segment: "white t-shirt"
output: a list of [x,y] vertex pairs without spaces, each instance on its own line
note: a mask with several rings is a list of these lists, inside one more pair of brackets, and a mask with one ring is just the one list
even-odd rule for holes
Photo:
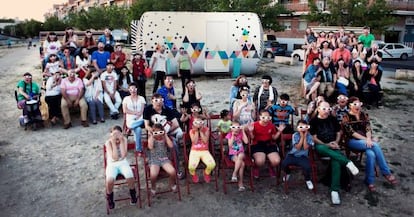
[[55,82],[55,80],[54,76],[50,77],[49,77],[46,83],[46,87],[45,96],[56,96],[61,94],[61,89],[60,85],[55,85],[57,86],[52,87],[53,82]]
[[107,87],[108,92],[112,94],[112,93],[116,92],[115,85],[118,79],[118,76],[115,71],[113,71],[110,73],[109,73],[106,71],[101,74],[100,79],[103,81],[105,81],[106,89]]
[[45,68],[47,68],[49,73],[53,74],[52,75],[58,71],[59,71],[60,67],[60,65],[59,61],[54,61],[56,62],[47,62]]
[[88,55],[88,58],[84,59],[82,59],[78,56],[76,56],[76,65],[80,67],[82,67],[90,65],[91,61],[91,57],[92,56]]
[[[137,112],[138,111],[143,111],[143,107],[144,107],[146,103],[145,99],[141,96],[138,96],[138,99],[135,101],[134,102],[131,98],[131,96],[127,96],[123,99],[123,103],[126,104],[126,105],[129,110]],[[126,126],[130,128],[133,122],[137,120],[139,120],[143,118],[143,114],[142,113],[139,117],[135,115],[127,114],[126,115]]]
[[165,54],[162,54],[158,52],[155,52],[152,57],[151,60],[151,65],[156,59],[156,61],[152,70],[155,72],[158,71],[166,72],[166,61],[167,59]]
[[85,77],[84,76],[83,81],[85,88],[85,99],[88,101],[92,101],[97,94],[98,94],[98,98],[102,103],[103,101],[103,95],[102,90],[103,92],[102,84],[102,80],[101,82],[100,78],[94,79],[94,80],[88,87],[87,84],[90,81]]
[[44,40],[44,45],[43,45],[46,57],[47,56],[49,56],[51,54],[57,54],[61,47],[61,45],[60,41],[53,41],[49,42],[46,40],[45,42]]

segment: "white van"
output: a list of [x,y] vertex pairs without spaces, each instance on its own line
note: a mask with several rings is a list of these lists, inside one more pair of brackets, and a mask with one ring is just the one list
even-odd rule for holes
[[180,46],[184,48],[191,58],[195,74],[221,73],[230,73],[234,70],[239,70],[240,74],[245,74],[249,75],[256,73],[257,68],[257,64],[261,58],[263,51],[263,32],[261,23],[257,14],[248,12],[165,12],[156,11],[152,12],[145,12],[139,20],[132,21],[131,26],[131,47],[133,53],[139,51],[145,54],[147,58],[151,56],[157,45],[164,45],[168,56],[167,67],[167,73],[175,75]]

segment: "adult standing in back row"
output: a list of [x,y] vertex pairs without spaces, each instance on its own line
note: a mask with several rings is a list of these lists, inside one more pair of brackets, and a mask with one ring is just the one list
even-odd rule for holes
[[180,50],[180,56],[178,60],[177,73],[179,78],[180,77],[181,77],[182,87],[182,98],[184,98],[186,85],[187,81],[191,80],[191,75],[193,72],[192,64],[191,61],[190,57],[183,47],[180,47],[179,52]]
[[155,78],[153,90],[153,92],[154,94],[157,90],[159,85],[162,85],[161,81],[162,82],[166,74],[166,60],[167,58],[165,54],[164,55],[165,49],[165,47],[164,46],[160,46],[158,45],[156,49],[156,52],[152,55],[151,60],[151,67],[152,71],[156,73]]

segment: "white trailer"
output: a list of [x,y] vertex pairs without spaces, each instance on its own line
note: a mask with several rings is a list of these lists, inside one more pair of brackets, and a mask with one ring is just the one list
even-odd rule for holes
[[263,50],[263,29],[259,18],[256,13],[244,12],[169,12],[151,11],[143,14],[139,20],[132,21],[131,25],[132,45],[132,52],[141,51],[147,58],[151,56],[157,45],[164,45],[168,56],[167,67],[167,73],[175,75],[180,46],[190,55],[193,66],[194,73],[198,74],[219,73],[230,73],[237,69],[242,74],[250,75],[256,73],[257,68],[257,64],[262,56]]

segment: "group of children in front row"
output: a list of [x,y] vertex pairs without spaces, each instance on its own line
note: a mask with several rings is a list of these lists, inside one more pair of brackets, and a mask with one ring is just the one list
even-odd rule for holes
[[[249,146],[250,154],[254,161],[253,174],[254,178],[259,178],[259,168],[264,167],[267,157],[269,164],[269,173],[272,178],[276,175],[274,169],[281,163],[281,153],[284,158],[281,164],[281,168],[286,174],[284,181],[288,181],[290,176],[289,165],[295,165],[301,167],[304,172],[305,182],[308,189],[311,190],[315,187],[311,179],[311,166],[309,158],[309,151],[314,144],[314,137],[310,132],[310,126],[307,120],[298,120],[296,126],[296,133],[293,129],[293,126],[289,125],[289,115],[281,116],[277,116],[276,119],[280,119],[278,123],[274,124],[275,116],[268,110],[260,110],[257,116],[257,120],[243,124],[236,120],[232,120],[231,114],[228,110],[224,110],[220,113],[221,119],[217,124],[217,129],[222,137],[226,139],[228,146],[228,156],[235,164],[231,179],[232,182],[238,182],[238,191],[244,191],[243,179],[245,166],[244,159],[246,155],[245,150],[245,144]],[[188,169],[194,183],[199,182],[199,178],[196,172],[196,168],[201,160],[206,166],[203,175],[205,182],[209,183],[211,179],[211,173],[217,164],[209,150],[209,143],[210,135],[209,128],[204,125],[204,117],[197,115],[189,117],[192,126],[188,132],[191,139],[191,149],[189,155]],[[174,146],[161,125],[155,124],[153,128],[152,132],[149,136],[148,143],[149,154],[150,158],[149,162],[150,166],[152,187],[151,192],[155,194],[156,180],[161,166],[170,176],[171,189],[175,191],[178,183],[175,182],[176,171],[168,158],[166,146],[170,147]],[[292,135],[291,140],[291,148],[284,153],[279,151],[279,147],[275,143],[281,141],[282,134],[289,127]],[[280,96],[282,103],[276,105],[281,107],[276,110],[279,112],[288,106],[289,98],[285,93]],[[395,184],[397,183],[396,179],[389,171],[384,169],[384,176],[390,183]],[[358,170],[351,161],[347,160],[347,166],[353,175],[357,174]],[[333,195],[332,200],[333,204],[340,204],[339,195]],[[202,112],[198,105],[191,112],[196,113]],[[343,100],[344,95],[337,98],[340,105]],[[325,107],[321,108],[315,106],[318,111],[326,111]],[[370,190],[374,189],[373,184],[367,182]],[[111,199],[111,192],[107,191],[109,202]],[[249,137],[252,143],[249,145]],[[108,140],[109,144],[113,140]],[[290,112],[294,114],[295,110]]]

